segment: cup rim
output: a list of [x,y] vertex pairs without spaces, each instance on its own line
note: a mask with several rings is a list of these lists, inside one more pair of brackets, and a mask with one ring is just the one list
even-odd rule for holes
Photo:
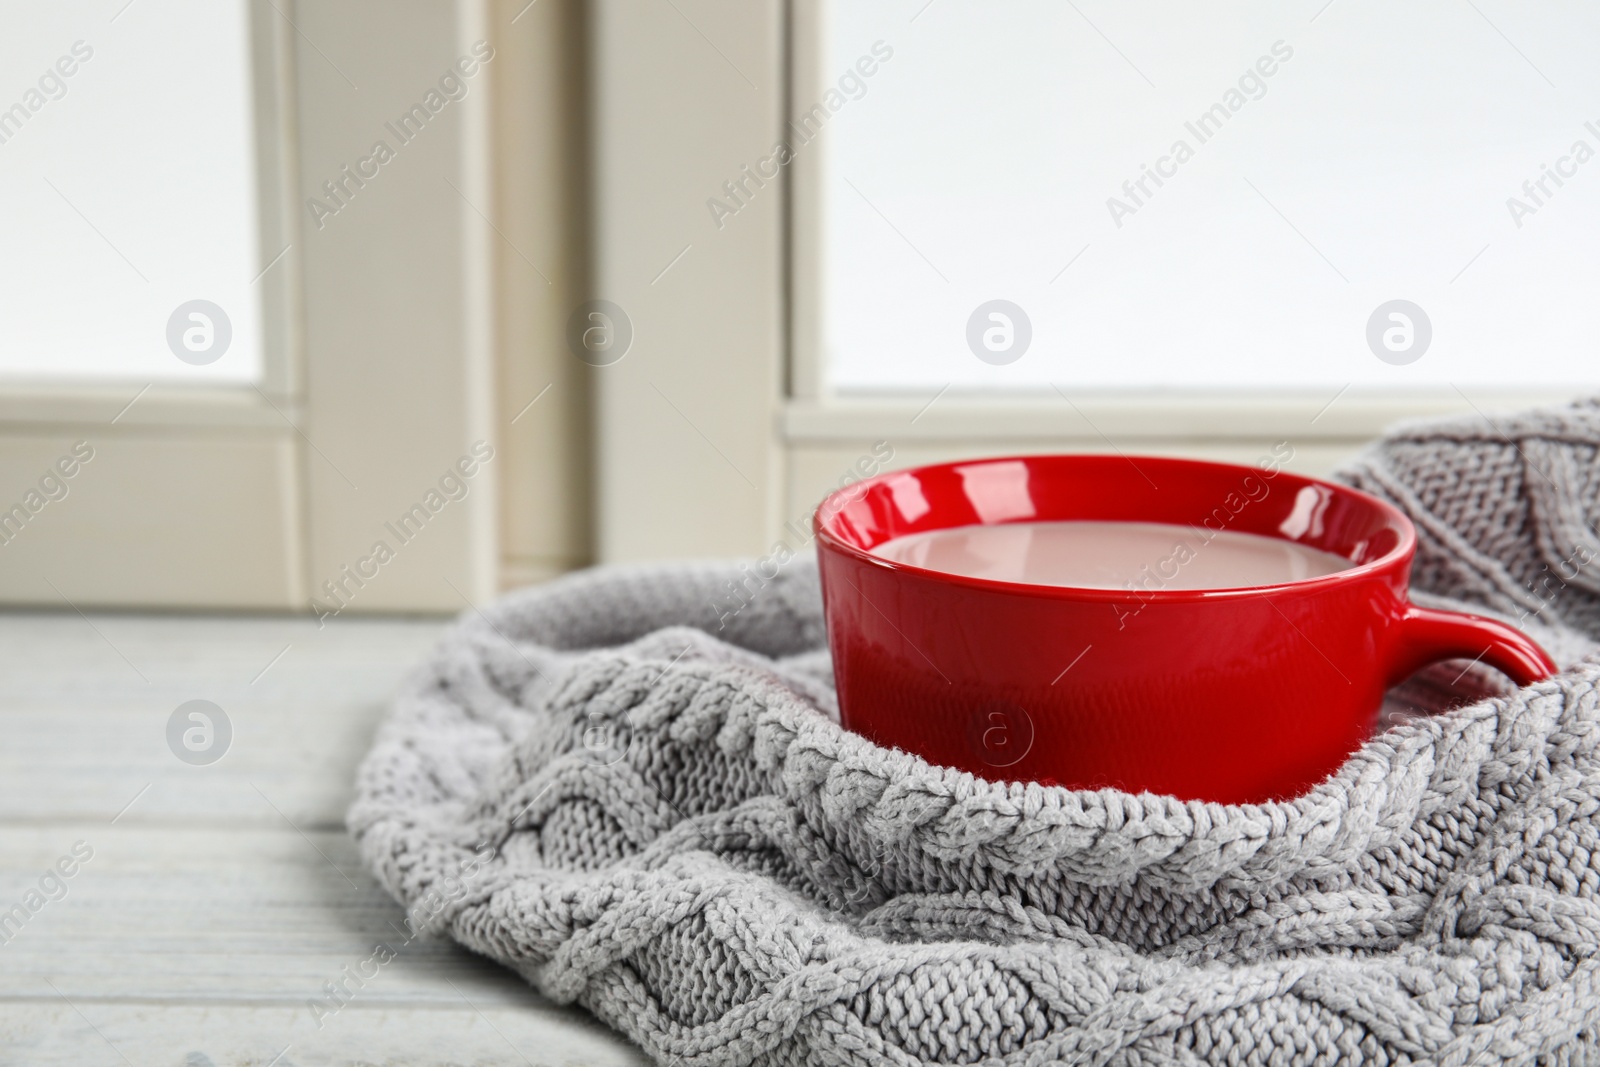
[[813,512],[813,530],[820,547],[883,570],[984,591],[1055,600],[1125,603],[1132,594],[1142,603],[1251,599],[1278,593],[1315,593],[1399,568],[1402,582],[1409,581],[1409,563],[1415,552],[1417,536],[1413,522],[1392,503],[1350,486],[1283,470],[1277,471],[1272,477],[1289,477],[1300,486],[1315,485],[1358,500],[1391,521],[1400,534],[1397,544],[1375,559],[1324,575],[1267,585],[1205,589],[1115,589],[1015,582],[958,574],[890,560],[845,542],[827,525],[843,514],[843,506],[828,510],[831,502],[846,494],[858,495],[892,477],[973,465],[1049,459],[1105,461],[1114,458],[1215,471],[1228,471],[1259,476],[1263,468],[1208,460],[1146,454],[1109,456],[1097,453],[1027,453],[949,461],[884,472],[830,492]]

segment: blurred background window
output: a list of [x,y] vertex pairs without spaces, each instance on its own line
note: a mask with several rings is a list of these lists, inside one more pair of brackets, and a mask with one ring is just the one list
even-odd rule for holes
[[[1600,380],[1594,349],[1600,279],[1600,113],[1583,105],[1600,98],[1600,68],[1592,62],[1600,10],[1574,3],[1310,1],[1280,5],[1115,4],[1106,0],[1017,0],[988,4],[912,1],[829,4],[824,63],[846,102],[830,119],[824,180],[823,381],[835,393],[927,392],[949,386],[987,391],[1199,390],[1329,393],[1337,389],[1453,392],[1452,386],[1576,390]],[[968,319],[992,300],[1010,301],[1028,320],[978,318],[995,346],[1032,328],[1027,349],[1013,361],[973,359]],[[871,77],[845,77],[864,56],[876,59]]]
[[[0,197],[7,206],[0,220],[0,377],[90,381],[254,383],[263,375],[258,277],[282,249],[260,249],[248,9],[244,0],[212,0],[202,4],[147,3],[132,12],[73,4],[7,4],[0,54]],[[224,354],[208,363],[178,361],[164,340],[175,308],[199,300],[223,309],[226,322],[200,308],[183,315],[178,337],[196,351],[229,333]]]

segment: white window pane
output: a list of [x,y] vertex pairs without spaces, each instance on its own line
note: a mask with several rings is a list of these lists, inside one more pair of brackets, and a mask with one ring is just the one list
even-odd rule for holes
[[[827,68],[837,78],[882,40],[894,53],[831,117],[826,184],[825,353],[828,383],[838,391],[957,387],[1217,388],[1258,390],[1356,387],[1449,390],[1451,384],[1577,389],[1600,381],[1594,346],[1600,313],[1600,145],[1600,82],[1600,10],[1574,3],[1339,0],[1270,5],[1038,0],[840,3],[830,13]],[[994,298],[1017,304],[1032,323],[1029,349],[1008,365],[986,364],[968,347],[968,317]],[[1419,316],[1377,317],[1382,360],[1368,344],[1368,320],[1393,299],[1416,304],[1432,329],[1424,351]],[[1007,322],[993,319],[992,345],[1004,347]],[[1538,186],[1546,165],[1568,173]]]
[[[12,1],[0,6],[5,30],[0,40],[0,197],[0,308],[0,375],[33,379],[252,382],[261,375],[260,309],[256,276],[277,248],[263,258],[259,246],[246,5],[242,0],[148,0],[50,4]],[[196,299],[221,307],[232,336],[224,353],[208,363],[185,362],[168,347],[168,323],[176,308]],[[223,323],[184,319],[192,361],[215,353]]]

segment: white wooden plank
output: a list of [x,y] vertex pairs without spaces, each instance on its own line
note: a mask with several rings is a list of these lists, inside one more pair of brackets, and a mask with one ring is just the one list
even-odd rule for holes
[[[282,1067],[322,1064],[637,1064],[643,1055],[580,1010],[547,1003],[518,976],[443,939],[410,937],[401,911],[364,871],[341,824],[355,770],[397,682],[424,659],[445,621],[337,618],[320,630],[311,619],[14,613],[0,616],[0,1007],[0,1064],[271,1064]],[[210,699],[226,709],[236,731],[228,754],[211,766],[184,765],[166,745],[166,721],[179,702]],[[369,960],[380,943],[395,953],[336,1015],[312,1010],[325,988]],[[59,883],[44,876],[79,842],[94,855]],[[20,903],[27,921],[3,920]]]
[[[0,999],[52,996],[50,982],[74,1002],[135,998],[188,1003],[299,1005],[326,995],[322,987],[370,958],[379,944],[396,954],[356,996],[364,1005],[459,1005],[461,992],[481,1006],[545,1005],[520,977],[441,938],[411,935],[401,910],[362,868],[352,841],[341,832],[140,827],[63,823],[0,830],[0,920],[33,889],[38,910],[20,924],[0,925]],[[71,877],[41,885],[46,873],[77,845],[79,856],[92,852]]]
[[[65,824],[0,829],[0,911],[22,902],[60,858],[93,849],[71,877],[46,886],[48,900],[19,928],[5,927],[0,954],[0,1063],[119,1063],[178,1063],[198,1051],[217,1064],[269,1063],[285,1046],[293,1046],[281,1064],[643,1063],[642,1056],[580,1009],[551,1005],[511,972],[444,939],[410,936],[402,912],[361,869],[352,842],[342,833]],[[367,971],[380,944],[394,955],[358,988],[347,975]],[[325,984],[341,980],[355,993],[334,1011]]]
[[136,1003],[64,1003],[56,997],[51,1001],[0,1003],[0,1064],[33,1067],[354,1067],[471,1064],[480,1067],[600,1067],[649,1064],[646,1056],[590,1019],[528,1008],[373,1008],[357,1002],[318,1030],[303,1007],[165,1006]]
[[[158,820],[277,827],[283,824],[273,805],[300,826],[341,826],[355,769],[399,680],[424,659],[443,628],[443,621],[332,619],[322,630],[309,618],[240,619],[65,614],[0,615],[0,717],[7,743],[0,747],[0,819],[109,819],[148,787],[118,823]],[[167,721],[179,704],[192,699],[210,700],[226,711],[234,732],[227,754],[210,766],[185,765],[167,746]]]

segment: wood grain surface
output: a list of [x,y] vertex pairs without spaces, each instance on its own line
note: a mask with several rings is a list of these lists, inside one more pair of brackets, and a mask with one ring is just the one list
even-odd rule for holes
[[[331,620],[320,631],[311,619],[76,614],[70,611],[0,615],[0,1064],[147,1067],[374,1065],[606,1065],[647,1063],[642,1053],[577,1009],[551,1005],[514,974],[441,939],[408,938],[402,911],[366,874],[342,825],[355,771],[397,682],[423,659],[444,625],[441,620]],[[168,745],[168,721],[180,703],[208,699],[224,710],[233,733],[225,755],[209,765],[189,765]],[[381,943],[395,954],[334,1010],[324,986],[360,969]]]

